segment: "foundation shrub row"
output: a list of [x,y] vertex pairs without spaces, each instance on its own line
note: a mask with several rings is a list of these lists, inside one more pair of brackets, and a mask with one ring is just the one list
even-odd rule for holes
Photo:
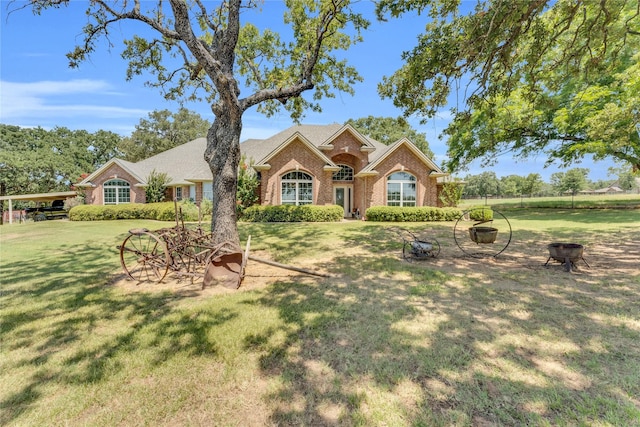
[[415,222],[438,221],[455,221],[463,214],[459,208],[447,207],[440,208],[436,207],[400,207],[378,206],[367,209],[365,217],[367,221],[394,222]]
[[[176,211],[175,206],[173,202],[161,202],[159,203],[139,204],[137,203],[99,206],[100,205],[81,205],[73,207],[69,212],[69,219],[73,221],[90,221],[109,220],[132,219],[148,219],[162,221],[175,221]],[[183,202],[178,205],[184,221],[198,221],[198,209],[195,204],[188,202]]]
[[344,211],[342,207],[335,205],[304,205],[300,206],[284,205],[255,205],[244,210],[241,220],[249,222],[337,222],[343,220]]

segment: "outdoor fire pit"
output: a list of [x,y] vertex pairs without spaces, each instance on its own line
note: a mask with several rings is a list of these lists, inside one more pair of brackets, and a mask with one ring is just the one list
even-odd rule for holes
[[512,236],[511,224],[503,214],[494,209],[482,205],[463,212],[459,217],[454,226],[454,238],[457,245],[465,254],[473,257],[480,258],[491,256],[496,257],[504,251],[509,246]]
[[584,260],[583,255],[584,249],[583,245],[572,243],[552,243],[547,246],[549,253],[549,257],[545,265],[546,266],[552,258],[553,259],[563,264],[566,271],[568,272],[573,269],[577,269],[576,262],[582,260],[589,267],[588,263]]
[[473,226],[468,229],[471,240],[479,244],[490,243],[494,243],[496,239],[498,232],[497,228],[482,226]]

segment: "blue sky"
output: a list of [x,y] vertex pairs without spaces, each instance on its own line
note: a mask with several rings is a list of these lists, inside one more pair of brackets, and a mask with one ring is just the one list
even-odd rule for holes
[[[0,123],[29,127],[39,126],[48,129],[58,126],[94,132],[101,129],[128,136],[142,118],[146,118],[150,111],[163,109],[178,110],[178,104],[167,102],[157,90],[144,86],[145,78],[137,77],[130,81],[125,80],[126,63],[120,56],[122,49],[121,39],[130,37],[132,31],[144,31],[138,24],[130,23],[114,28],[111,39],[112,47],[105,41],[90,58],[77,69],[70,69],[65,54],[82,41],[82,27],[87,21],[84,1],[72,1],[70,7],[45,11],[38,17],[27,9],[7,13],[22,3],[0,0]],[[373,15],[374,4],[365,0],[357,6],[371,21],[372,25],[364,34],[364,41],[348,51],[349,63],[357,68],[365,81],[355,86],[355,96],[337,92],[335,98],[321,101],[323,113],[308,112],[302,123],[314,124],[343,123],[349,119],[369,116],[396,117],[403,113],[388,100],[379,98],[376,88],[383,76],[391,74],[401,66],[401,53],[415,46],[416,36],[424,30],[425,17],[414,16],[379,24]],[[500,177],[512,174],[540,173],[546,182],[552,173],[563,169],[543,167],[545,158],[516,162],[508,156],[501,156],[497,165],[485,170],[475,163],[457,175],[477,174],[491,169]],[[273,118],[266,118],[253,110],[245,112],[242,139],[264,138],[293,125],[285,111]],[[447,125],[450,116],[447,110],[420,126],[418,119],[410,120],[415,129],[425,134],[439,164],[446,158],[446,142],[437,137]],[[282,2],[266,0],[257,25],[268,26],[275,30],[282,26]],[[586,161],[573,166],[591,169],[590,180],[609,179],[607,169],[615,163]],[[208,119],[214,119],[207,103],[189,103],[184,106]]]

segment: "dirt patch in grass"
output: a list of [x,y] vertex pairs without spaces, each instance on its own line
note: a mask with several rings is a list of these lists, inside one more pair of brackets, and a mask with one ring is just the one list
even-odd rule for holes
[[[256,261],[249,260],[245,270],[245,276],[239,289],[230,289],[220,285],[211,286],[203,289],[202,280],[177,279],[170,272],[161,283],[143,282],[137,282],[130,279],[123,272],[117,272],[109,284],[125,292],[173,292],[179,295],[194,297],[207,297],[213,295],[226,294],[249,291],[262,288],[278,281],[289,280],[293,277],[308,278],[313,276],[283,268],[278,267]],[[269,254],[262,252],[252,252],[251,254],[263,259],[271,260]],[[303,267],[295,264],[295,267],[307,268],[314,271],[313,267]],[[318,271],[326,275],[326,271]]]
[[[571,272],[567,272],[563,264],[549,258],[549,253],[546,247],[547,242],[520,240],[513,240],[506,250],[497,256],[483,254],[471,256],[463,252],[454,243],[442,244],[439,257],[410,262],[413,264],[435,269],[450,274],[472,278],[493,278],[492,283],[496,285],[496,280],[508,288],[510,275],[530,274],[533,282],[537,276],[547,284],[551,279],[560,282],[573,278],[593,282],[606,281],[613,284],[620,280],[625,280],[638,274],[638,261],[640,257],[640,242],[630,241],[618,241],[585,243],[583,258],[577,262]],[[120,272],[115,274],[111,284],[125,292],[173,292],[184,296],[199,297],[248,291],[260,289],[277,282],[294,280],[322,280],[322,278],[255,261],[249,259],[241,286],[237,289],[229,289],[219,285],[202,289],[202,281],[179,280],[169,274],[162,283],[136,283]],[[336,259],[349,256],[349,250],[336,250],[318,257],[288,264],[297,267],[324,274],[333,274],[330,270]],[[264,252],[252,252],[253,255],[263,259],[273,259],[271,254]],[[390,254],[396,256],[399,263],[408,263],[398,250]]]

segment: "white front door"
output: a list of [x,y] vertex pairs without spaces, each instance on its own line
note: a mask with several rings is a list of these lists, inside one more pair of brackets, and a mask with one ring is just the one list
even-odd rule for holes
[[351,213],[353,206],[353,190],[352,186],[334,186],[334,204],[338,205],[343,207],[344,211],[344,218],[351,217]]

